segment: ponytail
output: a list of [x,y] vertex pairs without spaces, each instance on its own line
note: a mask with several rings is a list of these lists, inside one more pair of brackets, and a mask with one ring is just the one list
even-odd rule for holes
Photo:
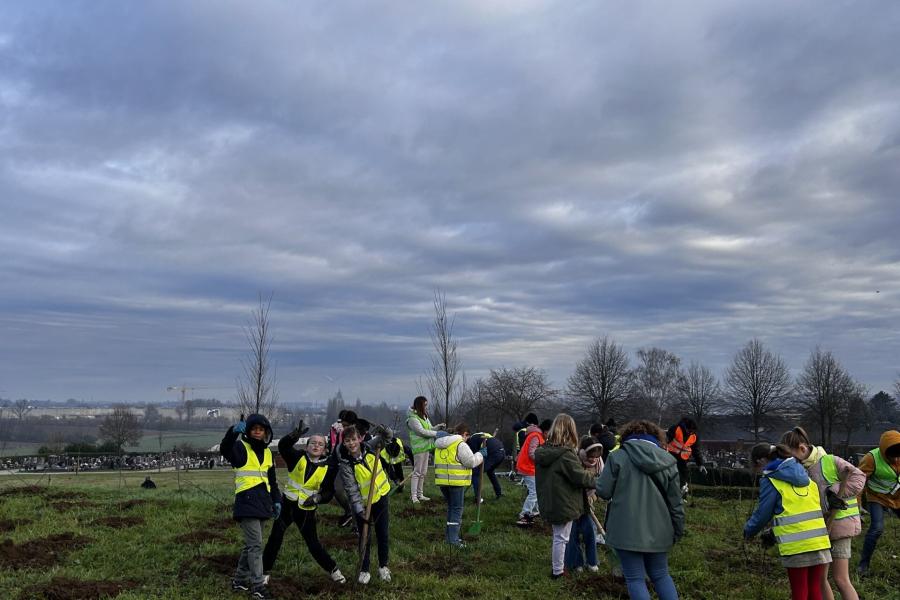
[[792,449],[798,449],[802,443],[809,448],[813,447],[808,434],[802,427],[797,426],[782,435],[781,443]]
[[761,460],[765,459],[769,461],[777,459],[786,459],[792,457],[791,449],[786,445],[782,443],[774,445],[767,443],[759,443],[752,448],[750,456],[752,465]]

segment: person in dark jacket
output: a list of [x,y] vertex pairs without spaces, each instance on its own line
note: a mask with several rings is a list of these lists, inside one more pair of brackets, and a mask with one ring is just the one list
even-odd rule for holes
[[314,560],[338,583],[345,583],[346,579],[338,568],[335,561],[322,546],[317,533],[317,505],[329,503],[334,494],[334,482],[338,471],[337,457],[326,454],[326,438],[322,435],[311,435],[307,441],[306,450],[293,448],[297,442],[306,431],[301,420],[298,427],[279,441],[278,450],[285,462],[289,473],[283,493],[284,498],[282,514],[274,523],[263,553],[263,567],[266,574],[272,570],[283,541],[284,534],[292,523],[296,524]]
[[660,600],[677,600],[678,596],[674,583],[668,572],[668,551],[684,534],[684,512],[675,459],[661,445],[666,435],[656,424],[642,419],[625,424],[621,433],[621,446],[618,451],[612,452],[598,480],[596,490],[599,497],[609,500],[606,516],[607,544],[614,548],[620,560],[630,599],[650,599],[645,577],[650,576]]
[[560,412],[552,422],[546,442],[535,450],[535,478],[538,501],[543,519],[552,525],[553,535],[551,564],[552,568],[551,577],[558,578],[564,574],[565,551],[568,544],[572,523],[589,509],[583,491],[595,487],[596,477],[584,470],[576,452],[579,442],[575,423],[571,416]]
[[603,449],[601,458],[605,462],[608,458],[610,452],[618,445],[614,431],[608,427],[598,422],[591,425],[589,432],[590,436],[596,441],[594,442],[601,444]]
[[[339,453],[339,474],[355,517],[361,544],[364,548],[363,556],[358,582],[364,585],[370,581],[370,564],[369,539],[373,528],[378,546],[379,574],[381,581],[391,582],[391,572],[388,566],[389,552],[389,494],[390,488],[383,459],[380,456],[380,448],[392,437],[392,432],[379,426],[379,434],[365,443],[354,425],[344,428],[343,444]],[[370,491],[372,491],[370,512],[366,516],[366,510]],[[363,525],[370,526],[363,541]]]
[[265,600],[273,597],[264,584],[262,552],[262,541],[264,522],[271,518],[279,519],[282,506],[280,492],[277,483],[273,456],[267,445],[272,441],[272,429],[267,419],[261,414],[252,414],[246,419],[229,428],[220,444],[220,454],[233,466],[235,478],[235,494],[233,517],[240,525],[244,538],[244,544],[232,582],[232,591],[250,591],[252,598]]
[[475,496],[479,497],[481,481],[481,469],[485,468],[485,474],[490,481],[497,500],[502,497],[502,489],[495,471],[502,463],[506,457],[505,449],[500,439],[487,433],[476,433],[468,438],[466,442],[474,453],[480,451],[482,447],[486,447],[487,453],[483,464],[473,469],[472,474],[472,484]]
[[677,424],[670,427],[666,433],[667,449],[677,461],[680,485],[682,489],[682,494],[686,495],[688,491],[688,462],[692,457],[703,475],[707,474],[707,470],[704,464],[702,455],[697,444],[698,440],[697,426],[694,420],[688,417],[683,417]]

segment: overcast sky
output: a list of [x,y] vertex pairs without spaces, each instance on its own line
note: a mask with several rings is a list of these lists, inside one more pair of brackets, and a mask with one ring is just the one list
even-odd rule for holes
[[350,400],[408,402],[416,393],[415,379],[429,366],[432,293],[442,288],[455,318],[460,355],[470,380],[500,366],[538,365],[560,388],[593,337],[609,334],[631,352],[655,344],[721,372],[741,346],[756,336],[798,371],[815,345],[831,350],[872,392],[890,387],[900,368],[900,63],[897,59],[900,6],[896,3],[747,2],[633,3],[508,1],[352,3],[242,2],[22,2],[0,3],[0,396],[8,398],[148,401],[174,399],[168,385],[223,387],[194,393],[230,399],[246,346],[242,331],[259,294],[274,293],[271,322],[282,400],[323,401],[339,385]]

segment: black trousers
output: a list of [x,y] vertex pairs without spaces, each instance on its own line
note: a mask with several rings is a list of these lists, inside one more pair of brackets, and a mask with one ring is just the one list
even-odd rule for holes
[[317,510],[301,510],[296,503],[285,498],[281,516],[274,523],[263,552],[263,571],[269,573],[273,567],[283,542],[284,535],[292,523],[296,524],[313,558],[324,570],[331,572],[336,566],[335,562],[323,547],[317,535],[316,516]]
[[683,487],[688,481],[688,462],[681,458],[679,454],[669,453],[676,458],[678,472],[679,476],[680,486]]
[[388,464],[386,467],[386,473],[388,477],[392,482],[396,484],[402,482],[404,477],[403,466],[402,462],[397,464]]
[[[367,537],[361,571],[369,572],[370,563],[370,542],[373,528],[377,542],[378,557],[379,567],[384,567],[388,565],[389,551],[389,500],[388,496],[384,496],[372,505]],[[359,539],[362,540],[363,520],[357,516],[357,524]]]
[[492,486],[496,497],[498,498],[502,496],[502,488],[495,471],[502,463],[502,459],[499,461],[492,461],[488,460],[486,465],[485,462],[472,470],[472,486],[476,497],[478,496],[481,479],[481,469],[486,468],[485,474]]

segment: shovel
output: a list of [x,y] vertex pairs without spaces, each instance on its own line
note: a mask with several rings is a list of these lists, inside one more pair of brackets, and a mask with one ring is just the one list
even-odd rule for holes
[[467,532],[470,535],[476,536],[481,533],[482,523],[480,519],[480,513],[482,501],[482,494],[484,487],[484,462],[482,462],[479,478],[479,492],[477,496],[476,520],[470,526]]

